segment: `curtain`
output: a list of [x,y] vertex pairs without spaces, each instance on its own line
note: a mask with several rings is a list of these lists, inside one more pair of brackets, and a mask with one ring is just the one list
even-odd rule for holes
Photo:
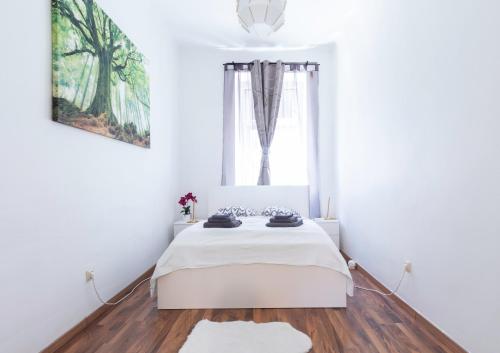
[[320,206],[319,183],[318,144],[319,98],[319,71],[307,71],[306,86],[307,108],[309,119],[307,119],[308,123],[308,149],[307,147],[308,155],[308,169],[309,191],[309,209],[311,218],[320,217]]
[[223,108],[223,142],[222,165],[222,174],[221,185],[235,185],[235,138],[234,134],[235,128],[235,75],[236,71],[230,70],[224,70],[224,77]]
[[281,96],[279,112],[272,144],[272,148],[269,154],[269,162],[272,168],[272,185],[308,185],[308,118],[307,95],[307,72],[295,70],[284,73],[283,86]]
[[251,70],[252,90],[254,102],[254,113],[262,151],[261,161],[258,185],[270,185],[269,149],[271,145],[278,115],[283,81],[284,67],[283,63],[279,61],[271,65],[267,60],[261,63],[255,59]]
[[259,139],[256,122],[254,115],[254,104],[250,71],[240,71],[235,72],[235,164],[235,185],[256,185],[260,172],[262,150]]

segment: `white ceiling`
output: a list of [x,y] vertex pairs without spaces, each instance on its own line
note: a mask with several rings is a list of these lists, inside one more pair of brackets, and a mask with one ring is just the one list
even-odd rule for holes
[[273,47],[279,49],[288,48],[292,49],[313,47],[319,45],[332,42],[340,31],[343,23],[348,20],[352,11],[352,1],[346,0],[288,0],[285,15],[285,24],[278,32],[271,34],[267,39],[261,39],[254,35],[247,33],[239,24],[236,12],[236,0],[155,0],[155,7],[159,9],[174,37],[185,42],[231,49],[268,48]]

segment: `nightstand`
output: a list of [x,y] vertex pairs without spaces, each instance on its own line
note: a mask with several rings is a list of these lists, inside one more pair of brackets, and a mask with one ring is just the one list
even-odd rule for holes
[[315,218],[314,220],[319,226],[323,228],[330,237],[335,244],[340,249],[339,221],[337,220],[326,220],[322,218]]
[[197,223],[188,223],[187,221],[183,220],[181,220],[175,221],[173,226],[174,232],[174,238],[183,230],[195,224],[202,223],[206,221],[204,220],[199,219]]

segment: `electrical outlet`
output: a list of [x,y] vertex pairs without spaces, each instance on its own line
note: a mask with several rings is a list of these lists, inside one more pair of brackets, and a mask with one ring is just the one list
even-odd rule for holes
[[89,270],[85,272],[85,278],[87,282],[91,281],[94,277],[94,272],[93,270]]
[[404,268],[406,272],[410,273],[412,270],[412,265],[411,261],[406,261],[404,264]]

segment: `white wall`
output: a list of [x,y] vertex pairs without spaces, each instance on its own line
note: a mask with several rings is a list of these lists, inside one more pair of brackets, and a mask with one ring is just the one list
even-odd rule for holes
[[413,273],[402,286],[401,297],[467,349],[477,353],[493,353],[499,351],[500,313],[500,285],[497,279],[500,266],[500,228],[497,222],[500,202],[500,96],[500,42],[499,1],[410,1],[386,0],[374,2],[363,1],[352,15],[350,24],[338,44],[338,148],[339,162],[338,169],[340,197],[339,211],[343,248],[386,285],[392,287],[398,279],[404,259],[413,261]]
[[152,146],[149,150],[63,125],[51,121],[51,78],[50,1],[7,1],[1,13],[0,29],[2,80],[0,88],[1,111],[0,168],[0,278],[2,285],[0,293],[0,352],[30,353],[39,351],[100,306],[89,284],[84,281],[84,270],[94,269],[101,292],[107,300],[153,265],[166,246],[172,219],[176,216],[177,174],[175,149],[177,145],[176,52],[149,4],[106,0],[98,2],[150,60],[152,116]]
[[181,179],[180,186],[183,193],[193,191],[199,198],[198,210],[200,216],[206,216],[208,191],[212,188],[220,185],[221,177],[222,151],[223,70],[223,62],[247,62],[258,59],[293,61],[315,61],[320,63],[320,90],[319,157],[321,176],[320,185],[323,211],[326,212],[326,200],[333,192],[332,180],[334,173],[333,157],[334,153],[333,128],[334,103],[331,97],[334,91],[333,68],[334,47],[328,46],[307,50],[273,51],[248,51],[224,50],[192,45],[184,45],[179,48],[181,73],[179,86],[181,91],[181,131],[182,139],[180,153],[182,157],[180,164]]

